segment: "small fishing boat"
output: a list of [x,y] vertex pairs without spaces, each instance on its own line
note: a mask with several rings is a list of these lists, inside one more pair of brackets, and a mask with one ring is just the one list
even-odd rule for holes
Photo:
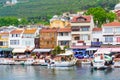
[[112,65],[112,58],[113,57],[109,56],[110,52],[102,51],[100,52],[98,52],[94,53],[94,55],[93,60],[91,64],[93,67],[94,68],[99,69],[103,69],[111,66],[109,65]]
[[49,67],[65,67],[74,66],[75,65],[77,60],[74,56],[72,51],[70,50],[66,51],[66,52],[62,54],[58,54],[57,57],[60,57],[56,60],[50,60],[50,62],[48,64]]

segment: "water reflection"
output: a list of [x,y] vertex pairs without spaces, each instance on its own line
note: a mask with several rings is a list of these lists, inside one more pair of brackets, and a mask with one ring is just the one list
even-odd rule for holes
[[97,70],[93,69],[88,65],[84,65],[69,67],[57,67],[53,68],[55,67],[38,66],[32,66],[16,65],[10,65],[12,66],[4,65],[0,65],[0,80],[120,80],[120,77],[119,79],[120,74],[118,74],[120,71],[120,69],[118,68],[116,69],[110,68],[103,70]]

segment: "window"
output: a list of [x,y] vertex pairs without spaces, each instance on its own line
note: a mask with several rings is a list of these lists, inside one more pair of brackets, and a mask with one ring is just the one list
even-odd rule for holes
[[117,37],[117,42],[120,42],[120,37]]
[[120,33],[120,28],[116,28],[116,33]]
[[64,36],[63,35],[62,31],[60,34],[59,32],[60,36]]
[[84,31],[89,31],[89,27],[82,27],[81,30]]
[[111,28],[107,28],[103,29],[106,31],[103,32],[108,33],[112,33],[113,31],[113,29]]
[[69,43],[69,41],[60,41],[60,45],[68,45]]
[[64,36],[68,36],[68,32],[66,32],[65,31]]
[[87,34],[82,34],[80,40],[90,40],[90,36]]
[[80,31],[80,30],[79,26],[72,26],[72,31]]
[[79,36],[77,36],[73,38],[75,39],[73,40],[79,40]]
[[105,42],[113,42],[113,37],[111,36],[106,36],[105,38]]
[[0,46],[3,46],[3,42],[0,42]]
[[19,40],[10,40],[10,45],[19,45]]
[[28,46],[32,45],[31,44],[31,41],[25,41],[25,45]]

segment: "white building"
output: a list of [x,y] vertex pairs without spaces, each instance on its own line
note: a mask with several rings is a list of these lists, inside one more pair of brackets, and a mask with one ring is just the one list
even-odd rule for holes
[[24,30],[22,29],[14,29],[16,30],[12,30],[9,35],[9,47],[12,48],[21,48],[22,46],[22,35]]
[[103,38],[103,42],[102,40],[103,44],[111,44],[115,45],[116,44],[120,44],[120,22],[110,22],[112,23],[103,24],[102,28],[103,30],[102,29]]
[[35,37],[36,37],[38,33],[37,34],[37,29],[35,28],[26,28],[23,33],[22,38],[22,47],[30,49],[33,49],[35,46]]
[[79,16],[74,16],[71,22],[72,32],[71,31],[72,37],[72,45],[76,46],[75,45],[77,46],[78,45],[91,45],[92,35],[92,30],[94,27],[93,17],[91,16],[85,16],[81,15]]
[[70,47],[71,43],[71,28],[60,28],[58,31],[57,41],[57,45],[59,45],[63,50],[65,46],[66,46]]
[[95,42],[100,41],[100,43],[103,39],[102,32],[102,28],[93,28],[92,33],[92,42]]

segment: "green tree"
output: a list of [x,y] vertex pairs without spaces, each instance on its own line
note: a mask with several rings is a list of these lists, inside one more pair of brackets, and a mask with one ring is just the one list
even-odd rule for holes
[[61,52],[61,47],[60,46],[56,46],[53,51],[52,54],[55,55],[62,53]]
[[95,24],[97,24],[100,28],[102,24],[105,23],[107,22],[105,21],[110,21],[110,22],[114,20],[116,17],[114,13],[106,11],[106,10],[100,7],[95,7],[97,8],[89,8],[87,12],[84,14],[88,15],[92,15],[94,19]]

